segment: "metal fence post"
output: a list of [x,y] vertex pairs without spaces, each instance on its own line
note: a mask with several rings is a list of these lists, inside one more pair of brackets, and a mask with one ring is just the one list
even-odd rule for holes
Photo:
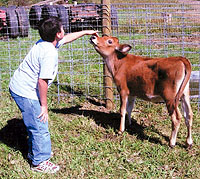
[[[108,70],[107,66],[104,63],[104,90],[105,98],[106,108],[110,110],[113,109],[113,96],[112,81],[112,77],[109,71]],[[103,24],[102,29],[103,34],[105,34],[109,36],[111,35],[111,11],[110,0],[101,0],[102,6],[103,15],[102,24]]]

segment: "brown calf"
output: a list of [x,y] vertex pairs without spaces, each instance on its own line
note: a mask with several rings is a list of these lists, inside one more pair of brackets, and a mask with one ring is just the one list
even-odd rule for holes
[[186,142],[188,147],[191,147],[193,142],[192,137],[191,131],[192,123],[192,117],[193,115],[190,104],[189,89],[189,81],[191,73],[191,64],[186,58],[180,57],[158,58],[152,58],[137,56],[127,53],[131,50],[131,46],[127,44],[119,44],[117,37],[110,37],[106,36],[100,37],[96,36],[92,36],[90,40],[96,50],[103,58],[113,78],[118,90],[120,97],[121,102],[120,109],[121,119],[119,132],[123,132],[125,128],[125,118],[126,112],[128,113],[129,123],[131,125],[131,114],[136,96],[144,100],[155,102],[165,102],[170,116],[172,121],[172,131],[170,139],[170,145],[171,147],[175,146],[177,134],[182,116],[178,108],[179,100],[181,100],[182,108],[186,126],[187,126],[188,133]]

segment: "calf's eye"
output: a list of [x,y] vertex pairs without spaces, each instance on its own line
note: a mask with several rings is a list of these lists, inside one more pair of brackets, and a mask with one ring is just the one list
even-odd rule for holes
[[108,44],[112,44],[112,40],[108,40],[108,42],[107,40]]

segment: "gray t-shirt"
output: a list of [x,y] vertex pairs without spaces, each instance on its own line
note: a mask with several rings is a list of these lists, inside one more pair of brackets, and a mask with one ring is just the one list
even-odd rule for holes
[[62,39],[56,46],[56,47],[50,42],[44,41],[40,39],[32,48],[18,68],[14,73],[14,74],[10,81],[9,88],[15,93],[20,96],[32,99],[38,100],[38,80],[39,78],[44,79],[48,79],[48,86],[52,83],[56,76],[58,69],[58,55],[57,48],[58,48],[63,44]]

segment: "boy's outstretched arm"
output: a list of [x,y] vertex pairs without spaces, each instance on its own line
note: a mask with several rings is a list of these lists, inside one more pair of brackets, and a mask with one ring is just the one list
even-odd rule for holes
[[67,43],[71,42],[85,35],[95,35],[96,34],[97,36],[98,31],[90,30],[85,30],[81,31],[68,34],[63,37],[64,43],[64,44]]

